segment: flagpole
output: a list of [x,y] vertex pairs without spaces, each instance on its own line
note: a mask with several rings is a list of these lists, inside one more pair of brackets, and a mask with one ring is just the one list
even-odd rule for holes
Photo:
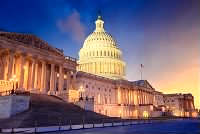
[[141,67],[141,81],[142,79],[142,65]]
[[141,63],[141,81],[142,79],[142,71],[143,65]]

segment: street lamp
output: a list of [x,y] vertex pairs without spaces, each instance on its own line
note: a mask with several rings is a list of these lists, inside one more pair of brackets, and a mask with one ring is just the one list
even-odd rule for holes
[[[18,79],[17,80],[16,75],[13,75],[12,78],[8,79],[13,83],[13,86],[11,92],[13,95],[14,93],[14,89],[15,91],[14,86],[16,81],[17,83]],[[17,88],[17,87],[16,86],[16,88]]]
[[81,86],[80,85],[79,92],[80,96],[80,100],[83,100],[83,92],[85,91],[83,87]]

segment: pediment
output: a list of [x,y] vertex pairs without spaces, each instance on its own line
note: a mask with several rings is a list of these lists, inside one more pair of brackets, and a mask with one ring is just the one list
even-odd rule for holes
[[139,80],[137,81],[133,81],[133,84],[139,86],[147,88],[153,89],[153,88],[150,83],[146,80]]
[[20,43],[24,43],[24,44],[28,45],[41,49],[54,53],[58,55],[63,55],[63,54],[62,50],[60,50],[51,46],[47,43],[36,36],[31,34],[14,33],[10,32],[0,32],[0,37],[4,37],[4,38],[12,40]]

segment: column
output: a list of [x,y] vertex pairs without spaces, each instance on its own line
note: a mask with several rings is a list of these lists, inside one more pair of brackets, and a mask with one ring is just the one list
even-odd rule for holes
[[73,71],[73,86],[72,84],[73,89],[75,89],[76,81],[76,73],[77,72]]
[[70,72],[67,72],[67,85],[66,90],[69,90],[70,88],[70,77],[71,79],[70,75],[71,77]]
[[20,71],[21,69],[20,76],[20,80],[19,87],[20,89],[24,89],[24,70],[25,60],[26,56],[25,58],[26,54],[22,54],[21,57],[21,64]]
[[58,88],[59,92],[62,92],[63,88],[63,68],[61,64],[59,67],[59,84]]
[[35,66],[35,70],[34,74],[35,72],[34,79],[34,89],[36,90],[37,89],[37,85],[38,81],[37,83],[38,73],[38,63],[36,61]]
[[140,104],[143,104],[143,93],[144,92],[140,91]]
[[15,51],[13,50],[8,51],[10,52],[9,58],[8,71],[8,75],[7,79],[8,81],[11,77],[12,79],[13,65],[14,55]]
[[29,66],[29,60],[26,60],[24,68],[24,87],[27,91],[28,87],[28,80]]
[[6,72],[5,74],[6,69],[5,71],[6,61],[6,57],[8,57],[6,54],[3,58],[2,56],[2,70],[0,71],[2,71],[0,75],[0,79],[3,80],[5,80],[5,76]]
[[3,79],[6,80],[8,79],[8,67],[9,55],[6,55],[4,58],[4,71],[3,71],[4,73],[3,76],[4,74]]
[[134,90],[134,104],[137,105],[138,105],[138,98],[137,91]]
[[34,90],[34,86],[35,74],[35,58],[32,59],[31,70],[31,74],[30,85],[30,89],[33,90]]
[[50,79],[50,90],[48,94],[55,94],[55,64],[52,63],[51,66]]
[[46,86],[46,62],[44,61],[42,61],[42,65],[41,78],[41,87],[40,92],[42,93],[46,93],[45,84]]

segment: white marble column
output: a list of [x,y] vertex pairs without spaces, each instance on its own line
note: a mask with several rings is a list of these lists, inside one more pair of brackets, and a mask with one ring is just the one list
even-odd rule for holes
[[50,81],[50,90],[48,94],[55,94],[55,64],[52,63],[51,66]]
[[10,53],[9,54],[9,58],[8,71],[8,75],[7,80],[11,79],[13,74],[13,67],[14,55],[15,51],[11,50],[9,51]]
[[21,57],[21,64],[20,71],[21,69],[20,74],[20,78],[19,89],[24,89],[24,67],[26,58],[26,54],[22,54]]
[[67,85],[66,90],[69,90],[70,88],[70,80],[71,79],[70,75],[71,77],[70,72],[67,72]]
[[74,70],[73,74],[73,78],[72,82],[73,80],[73,86],[72,84],[73,88],[74,89],[75,89],[76,81],[76,72]]
[[36,61],[35,66],[35,70],[34,74],[35,72],[34,79],[34,89],[37,90],[37,86],[38,82],[37,83],[38,75],[38,63]]
[[35,58],[32,59],[31,70],[30,68],[31,73],[30,84],[30,90],[33,91],[34,91],[34,87],[35,73],[35,61],[36,63]]
[[134,105],[138,105],[138,98],[137,91],[134,90]]
[[5,71],[6,65],[6,61],[7,59],[5,58],[9,56],[6,55],[1,58],[2,62],[2,68],[1,72],[0,76],[1,74],[0,78],[1,80],[5,80],[5,78],[6,72],[5,74],[6,69]]
[[27,91],[28,87],[28,80],[29,66],[29,60],[26,60],[24,68],[24,87]]
[[40,92],[42,93],[46,93],[45,84],[46,86],[46,62],[44,61],[42,61],[42,65],[41,76],[41,85]]
[[63,77],[64,79],[63,74],[63,69],[62,65],[59,65],[59,82],[58,91],[61,93],[63,90]]
[[4,66],[4,72],[3,70],[4,74],[3,73],[4,77],[3,79],[6,80],[8,79],[8,65],[9,61],[8,63],[9,59],[9,55],[6,55],[4,58],[4,64],[3,62]]

